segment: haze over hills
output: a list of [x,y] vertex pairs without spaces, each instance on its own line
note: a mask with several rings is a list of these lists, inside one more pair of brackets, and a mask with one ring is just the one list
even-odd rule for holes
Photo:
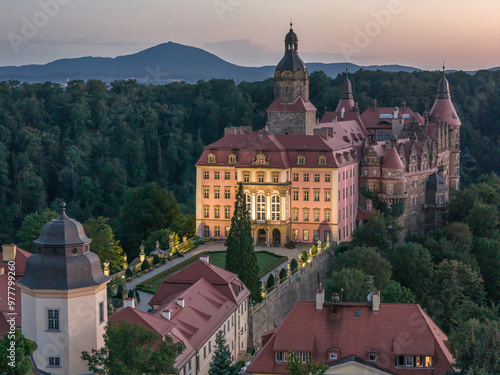
[[[132,78],[142,83],[162,84],[178,81],[194,83],[200,80],[208,80],[213,78],[228,79],[233,79],[237,82],[246,81],[260,81],[273,76],[275,67],[271,65],[259,67],[245,67],[236,65],[226,61],[202,49],[172,42],[168,42],[150,48],[131,55],[119,56],[115,58],[95,57],[70,58],[57,60],[44,65],[32,65],[0,67],[0,81],[15,80],[31,83],[49,81],[63,83],[69,80],[82,79],[99,79],[107,82]],[[397,71],[411,72],[422,70],[417,68],[398,65],[381,65],[361,66],[350,63],[307,63],[310,72],[321,70],[325,72],[328,76],[335,77],[347,68],[351,73],[360,69],[370,70]]]

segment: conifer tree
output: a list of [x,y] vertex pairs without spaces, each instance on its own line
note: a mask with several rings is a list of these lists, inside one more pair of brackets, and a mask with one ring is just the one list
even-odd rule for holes
[[251,225],[249,212],[246,208],[245,196],[243,192],[243,185],[239,183],[236,197],[234,213],[232,218],[230,231],[225,243],[227,248],[226,257],[226,270],[236,273],[240,279],[251,292],[251,299],[259,303],[262,299],[260,291],[259,268],[257,264],[257,259],[254,250]]
[[230,346],[226,344],[226,340],[222,331],[218,331],[216,335],[216,345],[214,353],[211,361],[209,370],[208,375],[231,375],[236,374],[236,367],[232,365],[231,353],[229,347]]

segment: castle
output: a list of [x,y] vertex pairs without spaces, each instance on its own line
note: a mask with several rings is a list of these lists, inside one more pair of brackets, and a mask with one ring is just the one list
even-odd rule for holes
[[326,112],[319,122],[316,117],[316,108],[309,100],[309,74],[306,66],[299,56],[299,40],[291,26],[285,38],[285,54],[275,69],[274,100],[267,109],[268,121],[263,129],[254,132],[250,127],[226,128],[224,137],[206,147],[197,163],[196,212],[197,235],[205,237],[226,239],[230,226],[237,184],[242,182],[252,222],[253,237],[256,244],[266,245],[277,244],[282,245],[291,240],[308,243],[320,240],[339,242],[350,240],[357,223],[367,220],[381,202],[389,208],[400,207],[401,213],[397,221],[405,230],[418,231],[438,226],[449,198],[450,188],[458,189],[460,156],[459,139],[460,122],[450,97],[449,85],[444,73],[439,83],[437,96],[431,111],[422,115],[415,113],[403,103],[396,107],[377,107],[376,100],[362,114],[355,100],[351,83],[346,73],[338,106],[334,112]]

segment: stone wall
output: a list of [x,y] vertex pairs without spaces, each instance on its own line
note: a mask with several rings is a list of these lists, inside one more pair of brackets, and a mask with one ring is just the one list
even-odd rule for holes
[[318,279],[323,284],[331,255],[326,251],[313,257],[311,262],[302,267],[299,264],[299,270],[268,293],[262,302],[254,306],[250,305],[249,310],[249,347],[260,347],[261,339],[263,333],[280,325],[297,301],[314,301],[318,286]]

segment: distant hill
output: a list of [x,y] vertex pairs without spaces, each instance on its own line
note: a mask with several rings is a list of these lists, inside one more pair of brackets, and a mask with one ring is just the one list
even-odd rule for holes
[[[208,80],[214,78],[233,79],[237,82],[246,81],[260,81],[273,76],[275,66],[249,67],[239,66],[228,62],[202,49],[183,45],[172,42],[167,42],[130,55],[120,56],[115,58],[95,57],[88,57],[65,59],[60,59],[44,65],[33,65],[0,67],[0,81],[17,80],[30,83],[50,81],[63,83],[69,80],[82,79],[99,79],[107,82],[132,78],[143,83],[166,83],[178,81],[194,83],[200,80]],[[335,77],[347,68],[351,73],[362,68],[368,70],[381,70],[390,72],[399,71],[413,72],[421,69],[398,65],[383,65],[361,66],[349,63],[307,63],[310,73],[322,69],[328,76]]]

